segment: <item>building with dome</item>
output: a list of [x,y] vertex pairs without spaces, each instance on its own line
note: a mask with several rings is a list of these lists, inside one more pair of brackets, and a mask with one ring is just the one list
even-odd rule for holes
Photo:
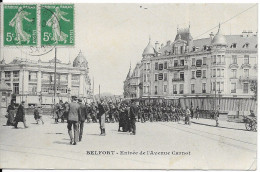
[[[24,59],[15,58],[14,60],[7,64],[6,64],[4,58],[0,63],[0,80],[9,86],[12,90],[12,99],[15,99],[18,104],[22,101],[25,101],[27,105],[31,106],[37,104],[50,105],[54,104],[54,66],[55,60],[53,59],[47,62],[41,61],[42,60],[35,61]],[[88,101],[92,98],[91,81],[89,77],[89,70],[88,63],[81,50],[75,59],[74,59],[73,63],[64,63],[58,59],[56,61],[57,68],[56,81],[57,88],[56,103],[60,100],[63,100],[63,102],[70,101],[70,96],[76,96],[83,99],[84,101]]]
[[248,111],[257,109],[254,92],[251,89],[251,85],[257,81],[257,69],[258,47],[257,43],[258,37],[257,33],[253,34],[253,31],[243,31],[241,35],[222,35],[220,24],[216,34],[211,33],[208,38],[196,39],[194,40],[190,32],[190,28],[177,29],[177,33],[173,42],[167,41],[166,45],[160,44],[157,40],[153,47],[150,37],[148,44],[143,52],[141,60],[136,66],[130,76],[126,78],[125,83],[134,83],[129,85],[127,90],[131,90],[129,94],[125,94],[125,98],[133,98],[145,101],[166,102],[170,102],[176,105],[181,105],[183,108],[193,106],[205,110],[210,110],[218,108],[223,112],[232,111]]

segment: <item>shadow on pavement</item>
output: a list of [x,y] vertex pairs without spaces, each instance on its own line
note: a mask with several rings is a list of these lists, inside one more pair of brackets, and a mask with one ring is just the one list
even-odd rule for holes
[[48,134],[65,134],[63,133],[45,133]]
[[[220,126],[219,126],[216,128],[222,128],[236,130],[247,131],[249,130],[243,129],[235,128]],[[200,125],[208,126],[212,127],[216,127],[215,125],[212,125],[203,123],[193,122],[192,120],[192,123]]]
[[56,144],[61,144],[70,145],[70,142],[67,142],[57,141],[52,142]]

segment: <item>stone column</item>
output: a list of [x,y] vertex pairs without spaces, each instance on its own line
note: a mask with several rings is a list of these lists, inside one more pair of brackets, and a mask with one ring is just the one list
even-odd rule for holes
[[79,91],[79,97],[84,97],[84,88],[86,85],[84,78],[84,74],[80,74],[80,78]]
[[13,88],[14,89],[13,83],[14,75],[13,71],[9,72],[11,73],[11,77],[9,78],[11,79],[10,82],[10,86],[12,90],[12,92],[14,92]]

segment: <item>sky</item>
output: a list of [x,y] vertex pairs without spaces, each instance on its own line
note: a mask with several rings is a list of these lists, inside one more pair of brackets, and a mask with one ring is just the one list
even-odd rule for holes
[[[220,26],[223,34],[241,34],[243,30],[251,30],[255,33],[258,28],[257,18],[258,16],[258,7],[256,6],[239,15],[239,14],[255,4],[168,4],[112,4],[98,4],[75,4],[75,47],[71,48],[58,48],[57,53],[57,58],[63,62],[73,61],[81,50],[88,62],[91,80],[95,85],[94,94],[98,93],[98,86],[100,83],[101,92],[107,92],[118,95],[123,94],[123,83],[129,70],[130,62],[133,70],[136,63],[141,61],[144,48],[148,45],[149,35],[153,44],[157,41],[165,45],[168,40],[173,41],[177,31],[177,27],[184,28],[190,26],[191,33],[194,39],[209,37],[210,32],[216,33],[218,24],[226,22]],[[4,57],[7,63],[11,61],[16,57],[38,60],[40,58],[26,54],[16,47],[1,47],[0,59]],[[40,57],[42,61],[48,61],[54,57],[54,51]],[[237,15],[238,15],[229,21],[224,22]],[[205,31],[209,31],[202,35]]]

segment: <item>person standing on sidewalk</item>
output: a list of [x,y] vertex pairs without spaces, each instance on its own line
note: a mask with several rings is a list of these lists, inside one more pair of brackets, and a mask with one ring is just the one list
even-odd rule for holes
[[199,110],[199,106],[197,106],[196,109],[196,119],[199,119],[200,117]]
[[82,139],[83,131],[84,127],[84,123],[86,119],[87,115],[87,110],[85,105],[83,104],[81,99],[78,99],[80,112],[79,117],[79,143]]
[[[78,128],[79,116],[81,116],[80,111],[80,106],[76,101],[76,97],[74,97],[73,96],[72,101],[69,105],[68,122],[67,126],[69,137],[70,135],[70,144],[76,145],[78,140]],[[74,132],[74,136],[73,138],[72,129],[72,125],[73,127]]]
[[14,100],[11,100],[11,104],[8,106],[7,111],[7,117],[8,119],[6,125],[9,126],[13,126],[14,124],[15,109],[15,104]]
[[28,127],[26,124],[25,112],[24,103],[25,105],[25,101],[22,101],[18,108],[15,118],[15,120],[14,127],[17,128],[18,122],[23,122],[25,128],[29,128]]
[[219,110],[218,109],[220,108],[216,109],[215,113],[216,127],[220,126],[219,125]]
[[134,135],[136,134],[136,122],[137,108],[134,100],[131,100],[131,103],[129,115],[130,125],[130,129],[131,133],[129,134]]
[[188,107],[187,105],[186,110],[186,117],[185,124],[186,124],[190,125],[191,123],[190,117],[191,113],[189,108]]

